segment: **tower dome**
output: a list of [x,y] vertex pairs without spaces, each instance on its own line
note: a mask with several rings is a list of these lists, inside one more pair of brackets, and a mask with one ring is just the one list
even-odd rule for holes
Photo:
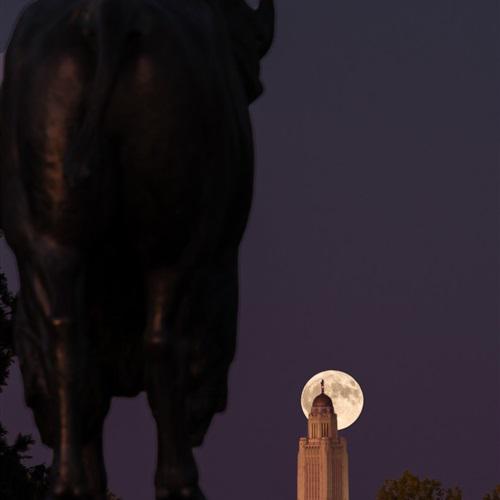
[[318,412],[322,412],[326,409],[331,409],[333,414],[334,410],[333,403],[331,399],[324,391],[324,380],[321,380],[321,393],[314,398],[311,410],[311,414],[317,414]]
[[333,404],[331,398],[327,395],[324,393],[322,393],[317,396],[316,397],[313,402],[312,407],[317,408],[321,408],[328,407],[333,408]]

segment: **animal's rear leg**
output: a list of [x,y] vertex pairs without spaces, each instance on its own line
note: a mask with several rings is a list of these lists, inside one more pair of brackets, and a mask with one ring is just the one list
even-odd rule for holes
[[83,449],[81,441],[81,428],[79,420],[80,414],[77,401],[78,393],[77,384],[78,370],[75,365],[77,365],[78,351],[74,337],[76,333],[76,325],[74,319],[64,317],[54,317],[49,320],[52,336],[55,375],[53,382],[56,393],[56,401],[58,413],[58,433],[54,452],[53,477],[53,494],[56,499],[65,500],[87,498],[87,489],[85,483],[82,459]]
[[236,342],[238,300],[238,263],[236,254],[231,253],[224,257],[207,272],[204,286],[198,287],[198,298],[196,302],[196,309],[192,311],[195,323],[195,348],[191,350],[190,361],[190,389],[187,400],[187,410],[190,441],[193,447],[201,445],[214,415],[226,409],[227,397],[228,369],[234,357]]
[[198,472],[188,437],[185,409],[187,359],[188,340],[183,333],[178,307],[176,303],[179,283],[177,275],[164,269],[149,271],[146,281],[148,300],[148,320],[145,334],[146,352],[146,386],[149,402],[157,427],[158,450],[155,483],[157,500],[205,500],[198,485]]
[[[51,495],[56,499],[88,499],[82,460],[81,420],[79,394],[82,388],[85,350],[85,339],[79,315],[82,302],[82,288],[80,262],[77,252],[59,245],[52,240],[46,242],[41,238],[37,242],[37,248],[21,271],[23,302],[25,313],[41,337],[42,349],[47,355],[46,361],[50,404],[53,408],[54,444],[54,460],[52,468]],[[35,412],[44,412],[44,407],[33,408]]]
[[85,445],[83,451],[83,460],[90,497],[94,500],[106,500],[107,488],[107,480],[103,454],[102,433],[99,433],[94,439]]

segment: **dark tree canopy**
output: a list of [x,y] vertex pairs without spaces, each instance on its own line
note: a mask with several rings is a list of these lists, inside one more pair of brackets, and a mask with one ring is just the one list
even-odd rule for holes
[[500,500],[500,484],[498,484],[493,491],[489,493],[484,496],[483,500]]
[[8,378],[9,368],[13,358],[12,345],[12,324],[11,320],[15,299],[8,289],[5,275],[0,271],[0,393]]
[[[48,469],[43,465],[28,467],[23,463],[25,459],[31,458],[28,453],[30,447],[34,441],[30,435],[19,435],[11,446],[7,441],[7,431],[0,422],[0,499],[5,500],[37,500],[42,499],[47,489],[48,479]],[[9,374],[9,368],[13,360],[12,339],[12,312],[15,302],[15,298],[8,289],[5,275],[0,271],[0,394],[5,385]]]
[[47,488],[48,482],[48,469],[43,465],[39,465],[32,467],[27,467],[23,464],[23,460],[29,458],[28,452],[30,447],[34,442],[31,436],[22,435],[18,435],[13,445],[9,445],[6,439],[7,432],[4,427],[0,423],[0,499],[5,500],[41,500]]
[[462,491],[457,487],[445,489],[438,480],[421,479],[406,470],[399,479],[393,480],[386,480],[377,495],[376,500],[462,500]]

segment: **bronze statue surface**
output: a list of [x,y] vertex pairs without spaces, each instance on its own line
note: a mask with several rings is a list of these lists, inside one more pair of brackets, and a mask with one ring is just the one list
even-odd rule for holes
[[238,250],[251,204],[253,172],[253,143],[247,105],[260,94],[259,61],[269,48],[273,37],[274,13],[272,0],[263,0],[255,12],[242,0],[37,0],[24,11],[9,44],[0,99],[0,224],[16,256],[21,280],[14,339],[24,379],[26,401],[33,411],[43,441],[55,451],[50,499],[105,500],[106,478],[102,453],[102,427],[112,396],[134,396],[145,389],[158,430],[156,500],[203,500],[191,447],[201,444],[214,414],[226,408],[228,370],[235,353],[238,297]]

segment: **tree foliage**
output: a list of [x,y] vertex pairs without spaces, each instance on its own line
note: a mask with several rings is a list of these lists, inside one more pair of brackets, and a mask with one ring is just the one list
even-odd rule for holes
[[483,500],[500,500],[500,484],[498,484],[493,491],[489,493],[484,496]]
[[31,436],[22,435],[18,435],[14,443],[10,446],[5,438],[7,433],[4,427],[0,423],[0,498],[3,500],[41,500],[46,492],[48,484],[48,469],[43,465],[39,465],[32,467],[26,467],[22,461],[31,458],[28,453],[30,447],[34,442]]
[[[29,467],[24,464],[25,460],[31,458],[28,453],[31,446],[34,442],[32,437],[28,435],[18,435],[13,444],[9,445],[7,438],[7,431],[0,422],[0,500],[41,500],[46,492],[48,484],[48,468],[44,465]],[[15,304],[15,298],[8,289],[5,275],[0,270],[0,394],[7,381],[10,367],[13,360],[12,337],[12,314]]]
[[0,393],[5,385],[8,377],[10,364],[12,363],[13,356],[12,345],[12,314],[15,302],[15,299],[8,289],[5,276],[0,270]]
[[377,500],[462,500],[462,491],[458,488],[443,488],[440,482],[436,480],[426,479],[420,479],[406,470],[399,479],[393,480],[387,480],[377,494]]

